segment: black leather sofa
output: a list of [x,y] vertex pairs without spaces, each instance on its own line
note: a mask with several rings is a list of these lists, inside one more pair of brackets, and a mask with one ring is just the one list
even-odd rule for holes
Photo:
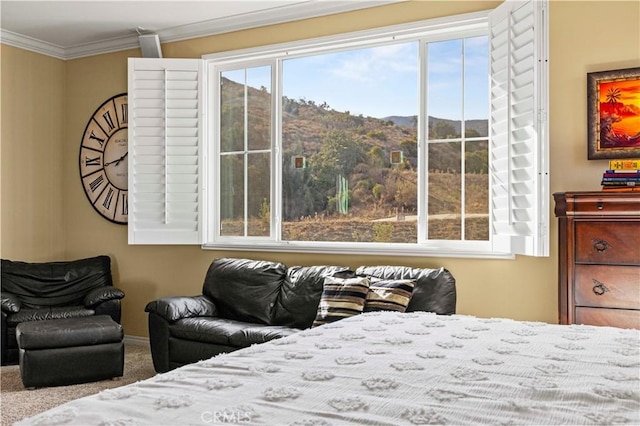
[[1,259],[1,289],[0,293],[1,309],[1,365],[18,363],[19,351],[16,336],[16,326],[22,322],[88,317],[96,315],[109,315],[114,322],[121,323],[121,300],[124,296],[123,292],[113,286],[111,271],[111,259],[107,256],[98,256],[90,258],[69,261],[33,263]]
[[445,269],[420,269],[398,266],[362,266],[353,271],[344,266],[300,266],[288,267],[281,263],[243,259],[223,258],[214,260],[207,271],[201,295],[163,298],[148,303],[145,309],[148,314],[150,343],[154,367],[157,372],[165,372],[183,365],[209,358],[219,353],[228,352],[289,335],[313,325],[321,297],[325,277],[362,275],[388,279],[411,279],[417,281],[406,312],[427,311],[439,314],[455,314],[456,298],[455,278]]

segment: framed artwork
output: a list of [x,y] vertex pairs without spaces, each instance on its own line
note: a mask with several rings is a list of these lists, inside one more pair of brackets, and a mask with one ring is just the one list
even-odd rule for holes
[[614,159],[640,157],[640,67],[617,70],[588,73],[587,78],[588,113],[588,159]]

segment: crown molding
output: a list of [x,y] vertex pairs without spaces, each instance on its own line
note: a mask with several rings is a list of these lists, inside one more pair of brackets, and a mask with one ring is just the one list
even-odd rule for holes
[[[407,0],[380,0],[324,1],[311,0],[293,5],[269,9],[262,11],[205,21],[156,31],[162,43],[191,39],[298,20],[306,19],[396,3],[402,2]],[[25,36],[5,30],[0,29],[0,43],[9,45],[64,60],[73,59],[126,50],[140,48],[137,34],[69,47],[63,47]]]
[[45,42],[29,37],[25,36],[6,30],[0,29],[0,43],[49,56],[50,56],[60,59],[67,59],[65,56],[65,49],[57,45]]
[[262,11],[212,20],[173,28],[157,32],[162,41],[176,41],[237,31],[247,29],[276,24],[346,12],[402,2],[407,0],[362,0],[340,1],[323,1],[311,0],[306,2],[288,6],[283,6]]

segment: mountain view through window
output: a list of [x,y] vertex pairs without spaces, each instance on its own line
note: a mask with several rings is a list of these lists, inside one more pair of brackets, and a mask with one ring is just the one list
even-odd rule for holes
[[[422,56],[420,42],[416,41],[283,59],[279,65],[281,89],[274,94],[272,65],[239,68],[221,73],[220,110],[220,236],[273,237],[273,203],[279,203],[279,232],[283,241],[312,241],[388,243],[414,243],[424,240],[489,240],[488,145],[488,51],[487,36],[469,38],[425,43]],[[425,225],[419,226],[420,216],[426,218]],[[281,121],[272,126],[276,115]]]

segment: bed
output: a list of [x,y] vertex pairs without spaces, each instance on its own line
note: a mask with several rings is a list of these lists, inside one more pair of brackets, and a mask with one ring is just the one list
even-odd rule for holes
[[463,425],[640,424],[640,330],[574,325],[556,325],[500,319],[485,319],[461,315],[444,316],[427,313],[371,312],[303,331],[294,335],[202,361],[132,384],[73,401],[31,418],[20,421],[18,425],[72,424],[77,425],[195,425],[227,423],[265,425],[419,425],[426,424]]

